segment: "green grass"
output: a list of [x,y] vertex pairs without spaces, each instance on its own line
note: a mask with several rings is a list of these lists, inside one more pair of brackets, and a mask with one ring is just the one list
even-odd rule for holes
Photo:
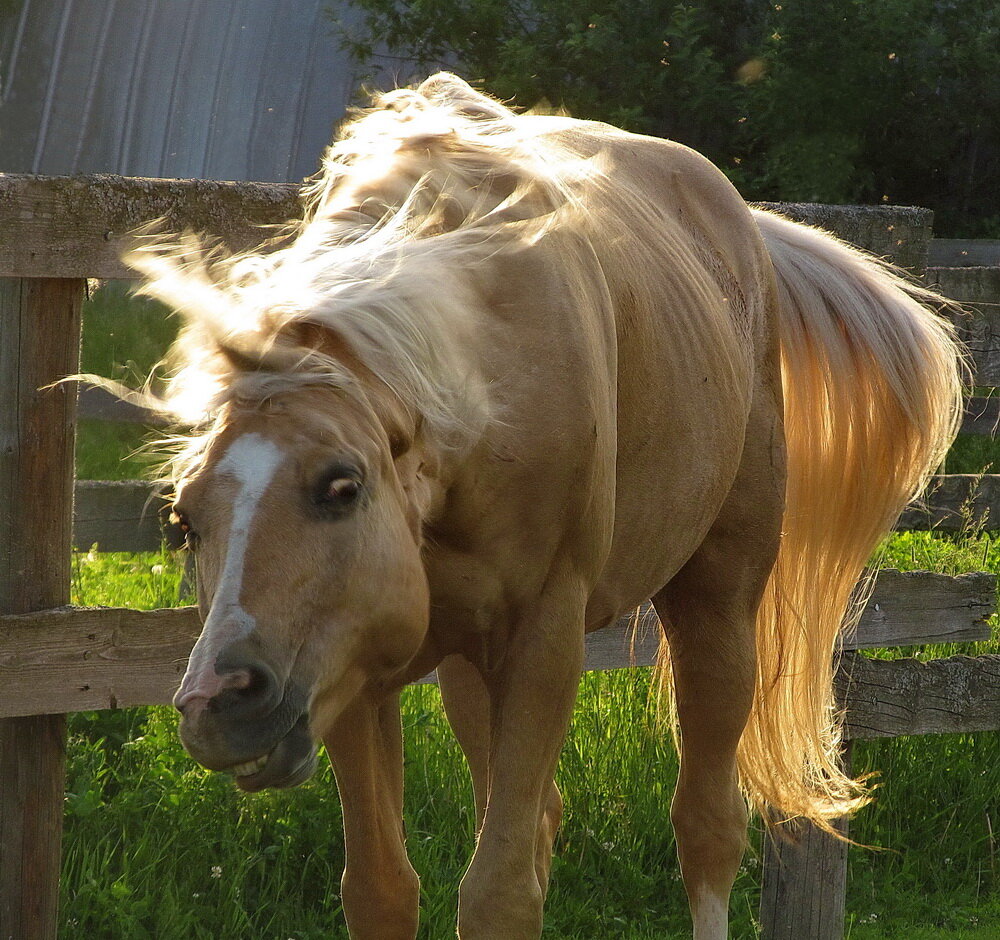
[[[74,714],[70,719],[61,937],[128,938],[346,937],[337,887],[343,862],[341,815],[329,767],[296,791],[243,796],[224,775],[205,773],[184,755],[176,738],[176,719],[169,707]],[[546,913],[546,937],[645,940],[691,936],[667,813],[677,760],[650,707],[648,669],[587,674],[558,773],[567,803]],[[879,772],[876,802],[852,823],[853,839],[885,850],[852,849],[848,888],[848,936],[854,940],[957,938],[985,940],[1000,936],[1000,856],[993,833],[1000,830],[1000,733],[981,733],[855,743],[855,770]],[[452,936],[459,879],[474,845],[470,783],[433,686],[407,689],[403,701],[406,748],[406,818],[410,856],[422,876],[422,931],[427,940]],[[136,556],[86,553],[74,559],[74,603],[146,607],[174,604],[181,598],[181,562],[168,553]],[[86,312],[85,367],[104,374],[127,367],[115,357],[132,355],[140,372],[158,360],[170,328],[146,342],[123,330],[124,302],[118,290],[98,293]],[[884,564],[943,571],[1000,570],[1000,551],[989,534],[970,532],[957,539],[934,533],[902,533],[887,540]],[[141,442],[141,429],[99,434],[85,423],[79,445],[80,476],[136,476],[142,461],[118,462]],[[759,878],[756,830],[733,896],[733,938],[754,937]],[[961,445],[949,460],[949,472],[978,472],[993,455]],[[152,311],[127,324],[130,331],[161,330]],[[956,647],[928,647],[921,656],[950,655]],[[995,640],[963,651],[1000,652]]]
[[[199,770],[177,744],[174,716],[169,708],[78,714],[71,719],[63,909],[64,936],[155,937],[343,936],[337,885],[342,862],[340,807],[328,767],[299,791],[253,796],[240,795],[226,777]],[[685,935],[686,913],[666,810],[676,775],[676,759],[650,708],[647,669],[587,675],[558,774],[567,802],[547,913],[547,936],[571,938],[659,938]],[[997,825],[1000,785],[1000,735],[980,734],[856,743],[855,769],[880,771],[877,801],[857,818],[852,833],[859,843],[889,847],[889,852],[852,849],[848,902],[851,937],[966,937],[978,918],[985,938],[1000,927],[996,850],[989,831]],[[404,694],[408,833],[411,857],[423,877],[424,937],[450,936],[459,878],[472,848],[472,805],[468,779],[433,687],[419,687]],[[76,566],[76,602],[157,606],[176,600],[181,568],[170,556],[81,555]],[[753,936],[759,881],[756,859],[751,854],[736,886],[733,937]]]

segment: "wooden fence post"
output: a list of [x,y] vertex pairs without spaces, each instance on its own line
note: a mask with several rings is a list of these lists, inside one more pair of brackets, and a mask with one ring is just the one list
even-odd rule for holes
[[[789,841],[770,831],[765,831],[762,886],[760,908],[761,936],[765,940],[843,940],[844,930],[848,844],[809,824],[797,825],[789,829],[794,841]],[[842,766],[850,773],[850,740],[842,748]],[[835,828],[846,837],[848,833],[847,818],[835,822]]]
[[[76,400],[76,386],[43,387],[79,369],[80,327],[85,281],[78,278],[0,278],[0,613],[24,613],[63,605],[69,602]],[[56,936],[65,773],[66,721],[62,714],[0,720],[0,938],[47,940]]]

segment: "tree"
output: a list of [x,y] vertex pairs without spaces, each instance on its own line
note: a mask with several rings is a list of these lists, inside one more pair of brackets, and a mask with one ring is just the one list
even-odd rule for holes
[[405,80],[444,63],[499,96],[526,107],[542,103],[640,132],[669,137],[699,149],[730,175],[749,199],[892,202],[926,205],[938,211],[938,230],[967,235],[1000,233],[1000,81],[1000,7],[992,0],[710,0],[695,4],[656,0],[378,0],[351,0],[362,16],[353,28],[341,21],[342,42],[358,62],[371,63],[388,50]]

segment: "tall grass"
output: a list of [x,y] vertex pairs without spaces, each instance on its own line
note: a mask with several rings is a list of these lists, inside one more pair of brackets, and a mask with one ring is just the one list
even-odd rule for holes
[[[171,709],[151,708],[76,714],[70,720],[61,936],[121,938],[345,937],[338,884],[343,859],[341,810],[328,767],[297,791],[243,795],[224,776],[199,770],[180,750]],[[691,935],[667,812],[678,765],[669,741],[658,727],[648,694],[648,669],[586,674],[557,776],[567,801],[546,915],[546,937],[650,940]],[[878,800],[855,819],[851,833],[859,844],[883,846],[882,852],[852,847],[848,889],[848,930],[854,940],[954,938],[985,940],[1000,936],[1000,857],[994,835],[1000,828],[1000,733],[984,733],[856,742],[855,770],[879,772]],[[422,937],[435,940],[453,935],[458,882],[473,848],[471,785],[433,686],[421,686],[404,692],[406,818],[410,856],[422,877]],[[74,603],[162,607],[181,601],[181,563],[169,553],[128,556],[89,552],[75,556]],[[161,320],[148,306],[135,322],[122,294],[100,291],[86,311],[85,367],[107,375],[128,354],[140,374],[161,356],[163,336],[144,347],[131,333]],[[992,537],[980,531],[956,539],[933,533],[902,533],[888,540],[885,562],[906,569],[1000,571],[1000,556]],[[113,442],[83,426],[79,450],[81,476],[136,476],[140,463],[117,461],[141,441],[140,429],[119,430]],[[732,937],[754,937],[759,883],[757,831],[734,892]],[[964,651],[999,652],[997,639]],[[923,656],[951,654],[955,647],[921,649]]]

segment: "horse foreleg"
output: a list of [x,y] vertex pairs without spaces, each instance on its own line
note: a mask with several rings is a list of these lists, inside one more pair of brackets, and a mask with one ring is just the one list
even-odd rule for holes
[[417,932],[419,908],[419,880],[407,858],[402,817],[403,767],[401,726],[398,693],[376,702],[362,696],[349,706],[323,739],[335,773],[343,809],[346,851],[346,863],[342,881],[342,898],[351,940],[413,940]]
[[[488,690],[478,670],[462,656],[449,656],[439,664],[437,672],[442,699],[451,726],[467,760],[473,785],[476,813],[476,835],[482,827],[486,809],[489,781],[490,719],[490,700]],[[536,875],[544,897],[547,892],[553,844],[562,818],[562,799],[556,783],[551,780],[548,798],[543,802],[536,843],[535,862]]]
[[[546,598],[530,616],[520,621],[499,675],[489,677],[491,729],[487,778],[488,796],[476,851],[460,888],[459,933],[462,940],[532,940],[541,934],[544,893],[540,877],[547,881],[553,824],[561,807],[553,797],[553,775],[571,715],[583,662],[582,598]],[[545,862],[539,865],[539,838],[544,839]]]

